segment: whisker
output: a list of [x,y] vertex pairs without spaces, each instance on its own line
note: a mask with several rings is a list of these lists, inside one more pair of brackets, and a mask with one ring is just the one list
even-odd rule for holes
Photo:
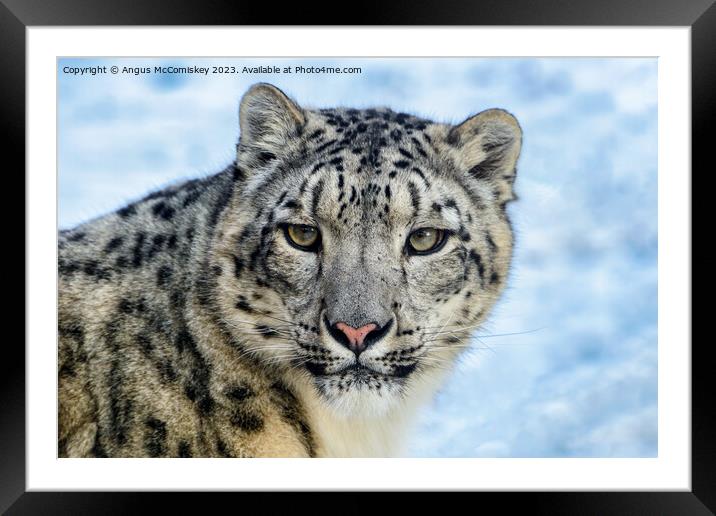
[[295,347],[287,344],[276,344],[274,345],[255,345],[246,347],[242,347],[241,350],[246,351],[254,352],[255,351],[269,351],[276,350],[280,351],[289,350],[295,350]]
[[286,330],[279,329],[271,327],[264,330],[257,329],[255,326],[252,328],[243,328],[234,324],[233,322],[229,321],[225,321],[228,325],[244,333],[253,335],[268,336],[273,336],[273,334],[284,335],[282,336],[293,338],[294,336],[290,331]]
[[[516,332],[497,334],[485,334],[481,335],[475,334],[482,338],[486,338],[499,337],[521,335],[537,332],[547,328],[548,327],[541,327],[539,328]],[[452,330],[441,331],[433,332],[425,332],[424,335],[448,334],[455,333],[460,333],[465,332],[481,325],[477,325],[468,327],[459,328]]]
[[261,331],[252,332],[244,332],[245,334],[255,336],[260,336],[265,338],[269,340],[272,339],[285,340],[289,340],[293,341],[294,340],[292,336],[286,334],[282,334],[273,332],[259,332]]
[[286,323],[293,326],[300,327],[300,325],[294,322],[278,318],[270,315],[264,312],[257,309],[255,309],[255,311],[265,317]]
[[495,334],[479,335],[480,338],[486,338],[499,337],[519,335],[527,334],[536,332],[547,328],[546,326],[530,330],[509,333]]
[[[254,326],[255,326],[262,324],[258,321],[250,321],[234,319],[232,318],[231,322],[236,322]],[[271,327],[280,328],[288,328],[293,326],[288,324],[287,324],[284,324],[280,325],[274,325]]]
[[453,313],[452,311],[449,317],[446,321],[442,328],[441,327],[441,331],[444,330],[445,327],[450,321],[454,315],[454,311]]
[[494,354],[496,355],[497,354],[495,350],[488,345],[483,342],[482,341],[479,337],[474,337],[477,341],[489,350]]

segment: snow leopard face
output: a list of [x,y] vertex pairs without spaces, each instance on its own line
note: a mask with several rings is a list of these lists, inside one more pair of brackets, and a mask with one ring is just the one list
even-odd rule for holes
[[515,168],[521,145],[521,129],[513,116],[502,110],[486,110],[453,127],[385,109],[303,109],[272,85],[257,84],[243,97],[240,110],[241,132],[232,201],[217,228],[214,255],[227,273],[216,279],[221,315],[239,347],[259,361],[295,371],[312,383],[323,402],[341,414],[379,414],[389,410],[430,377],[449,367],[468,340],[470,332],[483,320],[506,283],[513,238],[504,206],[512,199]]

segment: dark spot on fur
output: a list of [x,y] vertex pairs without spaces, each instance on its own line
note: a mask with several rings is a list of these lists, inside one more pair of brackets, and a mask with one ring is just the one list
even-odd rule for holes
[[101,430],[98,431],[96,438],[91,451],[92,455],[97,458],[107,458],[108,456],[104,447],[102,443],[103,438]]
[[183,352],[185,349],[190,348],[194,345],[193,343],[193,339],[189,333],[186,329],[181,329],[175,338],[175,346],[179,352]]
[[481,280],[484,276],[485,268],[480,255],[473,249],[470,249],[469,257],[473,260],[477,267],[479,277]]
[[62,275],[70,275],[80,269],[80,267],[77,263],[73,262],[67,261],[60,259],[58,263],[58,272]]
[[166,438],[167,436],[166,423],[153,417],[149,417],[145,422],[146,427],[145,440],[145,448],[150,457],[158,457],[166,455]]
[[307,370],[311,373],[318,376],[325,374],[325,364],[320,363],[312,361],[308,361],[305,365]]
[[185,208],[196,202],[198,200],[202,193],[200,190],[191,190],[193,191],[189,191],[183,201],[182,206]]
[[234,165],[232,172],[232,181],[235,182],[243,181],[246,177],[246,175],[244,171],[235,166]]
[[127,218],[135,214],[136,214],[136,206],[133,204],[131,204],[118,210],[117,213],[120,217],[125,218]]
[[497,246],[492,237],[490,233],[486,233],[486,240],[489,246],[492,253],[494,254],[497,250]]
[[147,356],[151,355],[154,348],[149,335],[141,333],[136,336],[136,341],[143,353]]
[[118,306],[118,308],[120,312],[127,314],[131,314],[133,311],[133,306],[131,302],[125,298],[123,298],[119,301]]
[[406,150],[402,148],[399,148],[399,153],[405,157],[412,160],[414,157],[411,153]]
[[240,310],[241,310],[248,313],[254,313],[254,310],[252,306],[248,303],[247,299],[243,296],[239,296],[239,298],[235,306]]
[[157,271],[157,285],[160,287],[166,286],[169,282],[171,278],[173,272],[171,268],[166,265],[161,265]]
[[417,365],[415,362],[411,364],[406,364],[394,366],[393,371],[393,375],[400,378],[404,378],[414,371]]
[[163,245],[166,238],[163,234],[159,234],[154,236],[152,240],[152,244],[147,254],[147,259],[151,259],[155,255],[162,250]]
[[235,255],[233,256],[234,260],[234,273],[236,278],[239,279],[241,276],[242,270],[243,272],[244,265],[243,261],[237,256]]
[[236,408],[231,416],[230,421],[232,425],[237,427],[246,432],[252,433],[261,430],[264,425],[264,420],[260,415],[244,408]]
[[97,272],[98,268],[98,262],[94,260],[89,260],[91,261],[86,262],[82,271],[86,274],[90,276],[94,276]]
[[420,206],[420,195],[416,186],[413,182],[409,182],[408,187],[411,198],[411,204],[413,208],[413,216],[417,216]]
[[181,440],[178,445],[177,454],[179,458],[190,458],[193,456],[190,444],[186,440]]
[[152,212],[155,216],[159,217],[164,220],[171,220],[173,217],[175,212],[174,208],[168,205],[164,201],[160,201],[152,207]]
[[162,380],[166,382],[175,382],[177,379],[177,374],[171,362],[168,358],[163,358],[165,359],[161,359],[157,365],[157,368],[160,374]]
[[259,165],[262,166],[276,159],[276,155],[270,152],[264,151],[265,152],[260,152],[256,157]]
[[124,238],[120,236],[121,237],[116,237],[111,239],[107,244],[105,247],[105,252],[111,252],[121,246],[124,240]]
[[329,147],[338,142],[334,139],[327,142],[316,148],[314,152],[318,154],[320,153]]
[[240,402],[254,396],[255,394],[251,388],[246,385],[233,385],[228,388],[226,392],[226,396],[233,401]]
[[223,440],[219,439],[218,439],[216,443],[216,448],[217,452],[221,457],[228,458],[232,458],[232,456],[228,449],[227,445],[226,444]]
[[144,232],[139,232],[135,238],[135,243],[134,247],[132,251],[132,264],[136,269],[142,265],[143,257],[142,249],[146,235]]
[[322,179],[314,187],[312,192],[311,211],[314,215],[315,214],[318,206],[323,189],[324,184]]
[[410,171],[418,175],[423,181],[428,189],[431,185],[430,183],[427,179],[423,171],[416,167],[412,167]]

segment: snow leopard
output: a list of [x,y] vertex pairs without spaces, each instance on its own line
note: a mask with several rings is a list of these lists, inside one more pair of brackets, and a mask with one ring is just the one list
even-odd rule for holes
[[482,324],[506,285],[513,247],[513,232],[506,208],[512,199],[523,133],[515,117],[503,108],[482,111],[457,124],[437,122],[387,108],[305,108],[272,84],[257,83],[241,97],[235,159],[221,172],[164,187],[114,212],[58,233],[58,457],[387,457],[403,455],[412,423],[446,380],[474,330]]

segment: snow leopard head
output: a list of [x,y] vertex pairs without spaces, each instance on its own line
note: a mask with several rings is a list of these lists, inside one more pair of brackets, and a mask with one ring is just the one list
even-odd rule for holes
[[385,413],[425,382],[450,366],[469,340],[470,333],[483,321],[505,285],[512,249],[512,233],[505,206],[512,198],[522,132],[514,116],[499,108],[483,111],[453,126],[386,109],[304,109],[270,84],[256,84],[244,95],[240,108],[240,137],[235,171],[237,191],[219,227],[215,255],[233,272],[218,279],[221,315],[242,347],[261,363],[289,370],[313,385],[320,399],[339,414]]

